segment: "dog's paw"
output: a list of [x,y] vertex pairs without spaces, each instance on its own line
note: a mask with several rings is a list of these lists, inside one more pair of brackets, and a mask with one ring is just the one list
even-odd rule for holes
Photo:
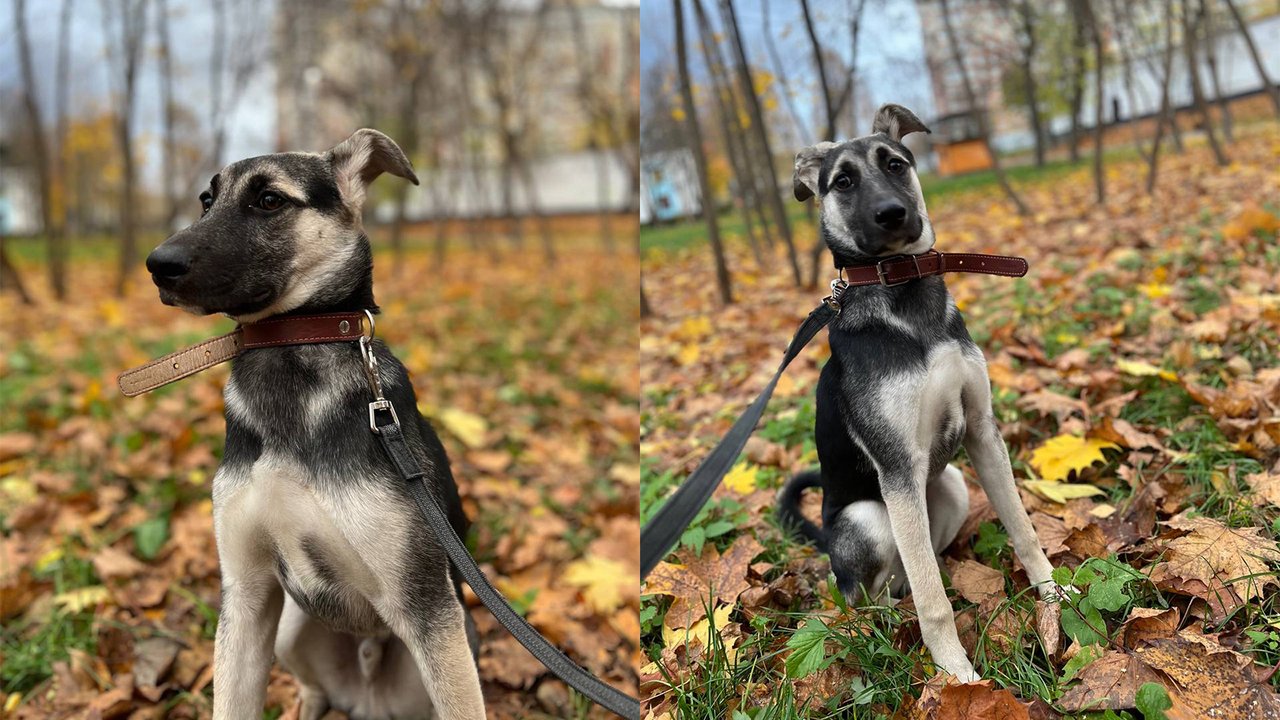
[[1051,603],[1058,603],[1068,598],[1068,592],[1079,594],[1079,590],[1070,585],[1060,585],[1052,580],[1041,584],[1037,587],[1041,600]]
[[957,683],[962,684],[967,684],[979,682],[983,679],[970,664],[966,663],[967,667],[961,668],[956,668],[950,672],[955,678]]

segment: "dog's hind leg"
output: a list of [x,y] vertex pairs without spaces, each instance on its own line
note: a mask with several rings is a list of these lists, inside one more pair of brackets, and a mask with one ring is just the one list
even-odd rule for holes
[[379,613],[408,647],[420,671],[438,717],[442,720],[481,720],[486,717],[477,669],[468,637],[466,611],[450,587],[448,591],[435,594],[429,599],[420,597],[402,597],[400,602],[379,602]]
[[1051,596],[1057,592],[1057,586],[1051,582],[1052,567],[1045,554],[1017,490],[1007,449],[991,408],[991,397],[988,377],[984,374],[980,378],[965,385],[963,399],[966,415],[966,434],[963,443],[981,484],[1012,542],[1016,555],[1026,570],[1031,584],[1037,588],[1042,596]]
[[938,475],[930,480],[926,493],[932,543],[935,553],[940,555],[955,539],[968,514],[969,499],[962,473],[954,465],[947,465]]
[[905,583],[905,578],[895,545],[887,511],[883,503],[875,500],[863,500],[851,503],[843,508],[825,531],[832,568],[840,591],[851,605],[859,604],[864,599],[877,601],[885,589],[896,595]]

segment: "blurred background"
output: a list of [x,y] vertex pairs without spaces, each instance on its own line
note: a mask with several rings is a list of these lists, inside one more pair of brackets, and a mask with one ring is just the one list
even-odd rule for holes
[[[1270,641],[1278,593],[1240,581],[1253,573],[1275,578],[1280,528],[1280,462],[1280,54],[1280,4],[1270,0],[659,0],[641,6],[640,205],[644,315],[641,325],[641,518],[649,519],[771,378],[787,341],[836,273],[818,233],[815,205],[792,199],[793,156],[805,145],[865,135],[881,103],[905,104],[933,131],[908,135],[940,251],[1024,255],[1031,268],[1025,279],[948,276],[947,285],[989,364],[995,405],[1025,505],[1055,566],[1110,563],[1103,575],[1132,577],[1125,606],[1099,612],[1093,622],[1111,636],[1134,617],[1167,611],[1189,635],[1161,637],[1184,658],[1196,634],[1243,669],[1213,679],[1198,667],[1154,690],[1194,717],[1227,711],[1222,699],[1256,691],[1275,704],[1279,657]],[[1136,717],[1134,692],[1107,681],[1109,662],[1168,678],[1180,671],[1127,644],[1106,643],[1107,662],[1096,663],[1068,608],[1038,631],[1024,576],[981,489],[971,482],[970,518],[944,558],[962,640],[989,685],[948,696],[923,650],[910,599],[891,607],[849,608],[833,587],[826,557],[793,539],[774,519],[775,494],[786,477],[816,467],[814,387],[830,349],[819,339],[784,374],[764,420],[722,486],[642,588],[643,695],[653,718],[977,717],[988,704],[1031,705],[1032,717],[1087,717],[1103,696],[1109,713]],[[1178,547],[1242,532],[1257,544],[1228,561],[1178,555]],[[810,492],[804,510],[816,522],[821,493]],[[1182,518],[1194,515],[1203,526],[1189,534]],[[1269,558],[1246,571],[1235,559]]]
[[[152,247],[199,215],[198,194],[222,165],[244,157],[286,150],[324,151],[363,126],[384,130],[405,149],[423,183],[417,188],[391,177],[372,186],[365,221],[375,249],[375,293],[384,312],[378,330],[411,370],[423,411],[441,431],[475,527],[471,544],[498,584],[536,626],[585,666],[634,694],[638,636],[636,574],[638,263],[639,8],[635,3],[591,0],[386,0],[380,1],[0,0],[0,311],[24,320],[0,331],[0,685],[6,717],[207,717],[211,642],[219,598],[207,486],[222,451],[224,366],[143,398],[125,400],[115,389],[115,374],[132,365],[231,328],[226,318],[194,318],[159,303],[142,261]],[[484,688],[494,717],[578,717],[593,711],[551,678],[480,610]],[[280,674],[273,679],[268,718],[295,711],[292,680]]]

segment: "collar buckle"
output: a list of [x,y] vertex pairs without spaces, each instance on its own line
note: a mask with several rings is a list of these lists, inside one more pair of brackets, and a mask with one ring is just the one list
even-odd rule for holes
[[[919,264],[919,256],[915,255],[899,255],[879,261],[876,265],[876,273],[882,286],[891,287],[902,285],[913,280],[922,278],[924,275]],[[896,282],[890,282],[888,278],[888,271],[885,266],[885,263],[894,262],[904,258],[909,258],[913,261],[915,268],[915,277],[908,277]]]

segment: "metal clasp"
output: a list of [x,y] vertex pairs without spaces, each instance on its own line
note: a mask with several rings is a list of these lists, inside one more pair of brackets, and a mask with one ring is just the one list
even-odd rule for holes
[[848,286],[847,282],[844,278],[844,267],[838,268],[838,277],[830,282],[830,286],[831,294],[821,300],[838,315],[841,313],[842,309],[840,302],[841,297]]
[[376,325],[372,312],[366,309],[365,312],[368,323],[367,333],[360,338],[359,345],[365,373],[375,400],[369,404],[368,408],[370,428],[375,434],[380,434],[376,420],[376,413],[380,410],[387,410],[390,414],[394,425],[399,425],[398,417],[392,404],[385,399],[381,385],[379,364],[371,345],[376,333]]
[[[899,255],[879,261],[876,265],[876,272],[882,286],[891,287],[904,284],[909,281],[923,277],[923,273],[919,264],[918,256],[914,255]],[[884,264],[897,261],[907,256],[912,259],[915,266],[916,277],[909,277],[897,282],[888,282],[888,272]]]

